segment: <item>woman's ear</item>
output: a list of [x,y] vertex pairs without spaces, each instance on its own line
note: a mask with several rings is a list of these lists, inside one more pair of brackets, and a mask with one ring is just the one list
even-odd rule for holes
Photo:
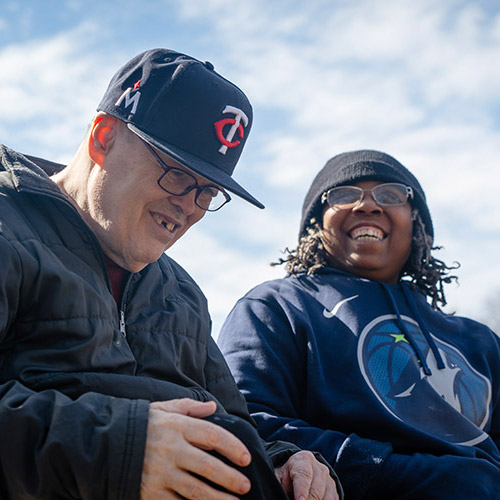
[[88,143],[88,153],[93,162],[98,165],[102,165],[106,157],[112,148],[115,141],[118,123],[118,120],[113,116],[105,114],[99,114],[92,122]]

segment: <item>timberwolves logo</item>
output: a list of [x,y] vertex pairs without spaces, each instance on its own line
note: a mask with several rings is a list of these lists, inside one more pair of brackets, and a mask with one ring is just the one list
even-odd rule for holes
[[473,446],[489,437],[482,430],[488,421],[491,395],[490,382],[473,368],[457,349],[433,337],[445,365],[445,369],[439,370],[425,338],[414,320],[403,316],[402,318],[413,341],[418,345],[432,372],[431,376],[425,376],[413,349],[400,330],[393,315],[378,317],[365,327],[359,338],[358,351],[358,361],[363,375],[370,388],[387,410],[400,420],[427,433],[452,443]]

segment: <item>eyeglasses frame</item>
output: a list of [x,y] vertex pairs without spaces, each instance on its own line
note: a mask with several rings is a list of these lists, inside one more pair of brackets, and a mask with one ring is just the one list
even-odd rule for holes
[[[347,208],[351,208],[355,206],[361,202],[366,192],[372,193],[373,189],[377,188],[377,187],[389,184],[390,185],[397,185],[405,187],[407,197],[404,203],[399,204],[385,204],[377,202],[372,194],[372,197],[377,205],[382,206],[388,207],[395,206],[403,206],[409,199],[413,201],[414,197],[413,189],[411,187],[401,183],[393,182],[388,182],[386,183],[382,183],[375,186],[371,189],[364,189],[357,186],[336,186],[327,190],[322,194],[321,199],[322,204],[327,203],[329,192],[337,188],[343,187],[347,187],[354,188],[361,191],[361,196],[358,201],[352,204],[341,205]],[[329,206],[335,206],[334,204]]]
[[[194,201],[197,206],[202,209],[209,212],[214,212],[219,210],[231,200],[231,196],[224,190],[215,184],[211,184],[204,186],[199,185],[195,177],[189,172],[178,167],[173,167],[166,164],[161,158],[151,145],[142,139],[141,140],[152,154],[164,171],[160,176],[157,181],[158,186],[164,191],[173,196],[184,196],[194,189],[197,191]],[[178,194],[168,191],[161,183],[161,181],[165,175],[172,170],[177,170],[193,178],[194,184],[190,186],[183,192]],[[205,208],[198,204],[198,198],[201,192],[208,188],[214,188],[221,192],[225,199],[225,200],[220,206],[215,209]]]

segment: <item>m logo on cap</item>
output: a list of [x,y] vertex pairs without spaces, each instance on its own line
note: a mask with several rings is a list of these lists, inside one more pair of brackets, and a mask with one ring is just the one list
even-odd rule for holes
[[[234,136],[237,130],[240,138],[244,138],[244,130],[241,121],[245,127],[248,125],[248,116],[241,110],[233,106],[227,105],[222,112],[225,113],[233,113],[236,118],[224,118],[214,123],[217,137],[222,145],[218,151],[222,154],[226,154],[228,148],[233,148],[239,145],[241,141],[237,140],[233,141]],[[231,127],[224,138],[223,131],[224,127],[230,123]]]
[[[140,80],[135,83],[133,88],[131,87],[127,88],[122,94],[116,102],[115,105],[118,106],[125,100],[125,104],[124,107],[126,108],[132,105],[131,114],[135,114],[141,95],[141,93],[138,89],[140,88]],[[131,94],[132,90],[136,91],[132,97]]]

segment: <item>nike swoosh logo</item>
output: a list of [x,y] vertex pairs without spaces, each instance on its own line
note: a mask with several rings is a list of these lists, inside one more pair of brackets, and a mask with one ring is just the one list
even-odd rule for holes
[[335,305],[331,311],[329,311],[325,308],[323,312],[323,315],[327,318],[331,318],[335,316],[338,312],[340,308],[343,305],[348,302],[354,299],[359,297],[359,295],[356,295],[342,300]]

